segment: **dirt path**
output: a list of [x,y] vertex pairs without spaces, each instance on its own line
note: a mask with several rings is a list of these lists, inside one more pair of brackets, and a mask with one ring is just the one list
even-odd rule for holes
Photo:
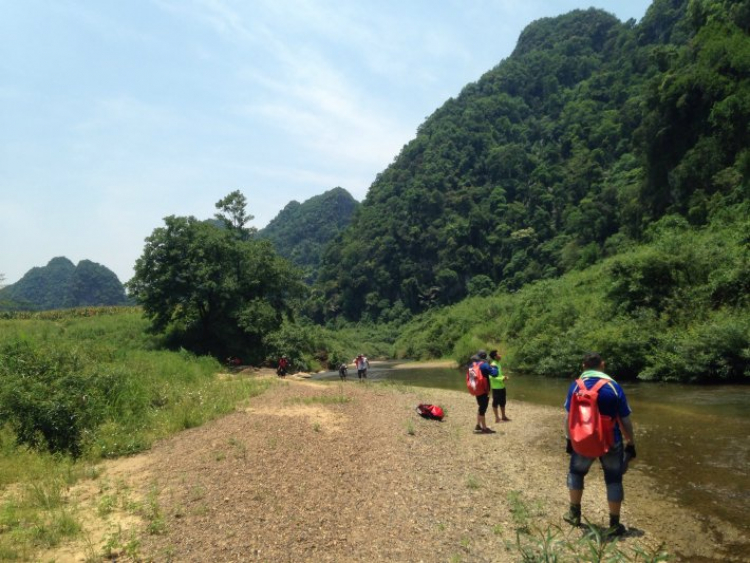
[[[151,451],[130,461],[138,469],[129,475],[129,489],[142,500],[141,523],[131,537],[130,550],[120,548],[120,554],[140,560],[193,562],[222,561],[434,561],[497,562],[521,560],[515,546],[517,530],[564,526],[560,517],[567,507],[565,484],[566,464],[558,409],[510,401],[508,411],[513,421],[496,425],[497,435],[474,435],[473,430],[476,407],[473,397],[459,392],[408,388],[388,384],[331,383],[291,380],[275,386],[240,411],[156,445]],[[690,561],[731,561],[718,544],[742,540],[727,524],[700,520],[660,494],[636,466],[627,474],[623,520],[632,532],[616,546],[626,551],[637,544],[651,549],[663,543],[670,552]],[[595,524],[608,524],[602,473],[596,469],[587,482],[583,513]],[[448,413],[443,423],[420,419],[413,410],[419,402],[439,403]],[[713,529],[722,529],[723,537],[716,536]],[[576,539],[580,531],[566,537]]]

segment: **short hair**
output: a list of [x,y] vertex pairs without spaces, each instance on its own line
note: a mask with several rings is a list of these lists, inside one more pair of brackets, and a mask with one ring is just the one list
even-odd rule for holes
[[482,350],[479,350],[476,355],[483,359],[486,359],[487,355],[486,351]]
[[490,358],[496,358],[498,355],[498,351],[496,350],[491,350],[489,354]]
[[583,362],[583,366],[587,368],[594,368],[598,367],[602,364],[603,360],[600,354],[596,352],[589,352],[584,355]]

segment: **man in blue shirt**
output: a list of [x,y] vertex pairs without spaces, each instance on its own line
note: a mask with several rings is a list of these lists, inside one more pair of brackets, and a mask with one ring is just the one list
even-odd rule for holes
[[[629,460],[636,457],[632,423],[630,419],[631,410],[624,392],[620,385],[604,372],[605,363],[598,353],[587,353],[583,361],[584,371],[580,377],[587,389],[591,389],[603,378],[606,382],[599,391],[597,401],[598,409],[601,414],[617,420],[614,429],[614,444],[607,453],[599,458],[604,472],[610,516],[610,524],[607,535],[623,535],[626,530],[620,522],[620,512],[624,494],[622,479]],[[567,443],[566,452],[571,455],[567,481],[570,497],[570,511],[562,518],[572,525],[579,526],[581,521],[581,503],[584,486],[584,479],[595,459],[578,454],[573,449],[570,440],[568,418],[572,397],[578,386],[574,380],[568,391],[564,407],[566,411],[565,428]],[[623,447],[623,437],[626,444]]]

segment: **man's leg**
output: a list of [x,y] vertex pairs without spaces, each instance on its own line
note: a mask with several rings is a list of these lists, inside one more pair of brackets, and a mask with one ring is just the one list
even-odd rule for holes
[[574,526],[579,526],[581,522],[581,505],[584,486],[584,480],[594,460],[580,455],[575,452],[571,454],[567,484],[569,491],[570,506],[568,512],[562,517],[565,521]]
[[495,421],[496,423],[500,422],[500,418],[498,409],[499,403],[500,405],[499,389],[492,389],[492,409],[494,413],[495,417]]
[[505,409],[507,401],[507,393],[505,388],[498,390],[500,391],[499,404],[501,410],[502,420],[505,421],[511,420],[506,416]]
[[626,531],[625,527],[620,522],[620,515],[622,502],[624,498],[624,491],[622,482],[624,469],[623,448],[621,443],[614,447],[600,459],[604,473],[606,486],[610,520],[607,534],[616,536],[623,535]]

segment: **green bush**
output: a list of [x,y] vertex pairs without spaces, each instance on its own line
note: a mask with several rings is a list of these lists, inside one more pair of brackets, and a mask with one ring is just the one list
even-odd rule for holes
[[37,350],[27,342],[20,341],[15,344],[4,346],[0,351],[0,375],[2,382],[0,389],[0,423],[9,424],[14,431],[19,443],[37,448],[44,447],[53,453],[62,452],[77,456],[81,453],[85,436],[97,423],[101,415],[101,396],[102,386],[96,377],[82,373],[83,359],[74,351]]

